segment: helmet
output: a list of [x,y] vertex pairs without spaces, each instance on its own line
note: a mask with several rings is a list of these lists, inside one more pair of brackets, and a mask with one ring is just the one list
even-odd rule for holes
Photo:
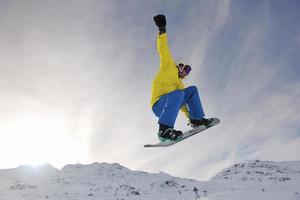
[[175,59],[176,66],[177,66],[181,63],[185,65],[190,65],[191,67],[191,63],[188,59],[184,58],[177,58],[179,59]]
[[176,59],[176,63],[175,61],[177,67],[179,70],[179,72],[182,72],[184,69],[187,75],[190,73],[191,69],[191,67],[190,62],[185,59],[178,59],[177,61]]

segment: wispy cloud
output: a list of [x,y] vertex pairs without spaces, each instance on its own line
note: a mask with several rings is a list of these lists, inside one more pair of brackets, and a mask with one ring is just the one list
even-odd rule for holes
[[[44,1],[43,4],[33,0],[25,3],[11,1],[1,2],[1,15],[0,22],[1,30],[0,87],[1,94],[0,103],[0,146],[1,152],[17,149],[15,141],[20,135],[25,141],[40,132],[49,133],[48,138],[56,140],[62,139],[60,146],[67,145],[72,149],[79,149],[84,152],[78,158],[70,151],[65,151],[64,158],[59,161],[49,154],[49,161],[61,166],[67,162],[92,162],[97,161],[118,162],[131,168],[152,171],[165,171],[174,175],[201,179],[206,179],[225,166],[240,160],[261,158],[269,160],[298,159],[299,145],[299,107],[297,103],[300,96],[299,73],[295,66],[300,63],[296,56],[300,46],[294,40],[300,35],[295,29],[282,33],[284,21],[278,21],[282,14],[289,19],[290,13],[278,13],[271,2],[263,1],[256,4],[251,3],[226,1],[170,1],[166,2],[156,1],[147,2],[129,1],[126,5],[120,1],[76,1],[65,3],[58,1]],[[157,31],[152,16],[159,13],[167,14],[169,43],[174,57],[184,57],[192,62],[192,73],[185,85],[198,85],[207,116],[216,116],[221,118],[221,124],[199,136],[168,149],[143,149],[142,144],[156,141],[157,121],[149,106],[152,79],[158,68],[158,57],[155,44]],[[18,126],[18,120],[32,115],[41,117],[43,126],[30,135],[31,128],[23,126],[23,133],[16,133],[15,138],[10,138],[10,145],[4,147],[2,138]],[[186,130],[186,119],[180,115],[176,127]],[[4,167],[14,163],[4,159],[0,164]],[[280,153],[272,154],[278,145],[282,147]],[[22,161],[16,154],[11,154],[13,160]],[[45,152],[49,145],[44,145],[40,150]],[[55,136],[51,137],[49,130],[55,130]],[[50,123],[46,123],[50,118],[54,120]],[[29,133],[28,137],[24,136],[24,132]],[[282,37],[288,33],[290,37]],[[51,129],[52,125],[59,129]],[[296,15],[292,9],[291,15]]]

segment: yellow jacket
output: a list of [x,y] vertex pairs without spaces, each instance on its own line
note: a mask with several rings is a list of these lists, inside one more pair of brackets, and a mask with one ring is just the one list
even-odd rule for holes
[[[167,35],[165,32],[164,34],[158,35],[157,38],[157,47],[158,53],[160,57],[160,67],[159,71],[156,75],[152,83],[151,108],[158,101],[161,96],[176,90],[183,90],[185,87],[181,79],[179,78],[178,73],[178,69],[170,52]],[[186,117],[189,118],[189,114],[186,105],[182,106],[181,111],[185,113]]]

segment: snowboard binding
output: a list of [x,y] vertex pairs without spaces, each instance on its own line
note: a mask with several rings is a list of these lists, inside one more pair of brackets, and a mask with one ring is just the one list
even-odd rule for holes
[[203,126],[208,127],[210,127],[211,123],[213,122],[214,118],[203,118],[199,120],[191,119],[190,120],[190,121],[188,125],[189,125],[193,128],[197,128],[197,127],[205,125]]
[[159,128],[158,137],[161,142],[171,141],[175,141],[181,138],[183,134],[183,132],[178,130],[176,130],[170,127],[160,124]]

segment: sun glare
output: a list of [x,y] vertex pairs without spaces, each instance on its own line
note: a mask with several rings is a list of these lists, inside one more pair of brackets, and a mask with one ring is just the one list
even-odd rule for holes
[[[87,158],[87,150],[86,145],[80,140],[70,133],[72,129],[70,124],[67,119],[59,116],[49,115],[38,113],[25,113],[20,115],[12,120],[8,121],[9,123],[5,124],[5,127],[1,126],[0,130],[5,139],[0,142],[0,157],[4,157],[7,158],[8,165],[13,165],[28,164],[34,166],[39,166],[45,163],[49,163],[57,167],[61,167],[69,162],[75,162]],[[3,159],[0,164],[5,164]]]

